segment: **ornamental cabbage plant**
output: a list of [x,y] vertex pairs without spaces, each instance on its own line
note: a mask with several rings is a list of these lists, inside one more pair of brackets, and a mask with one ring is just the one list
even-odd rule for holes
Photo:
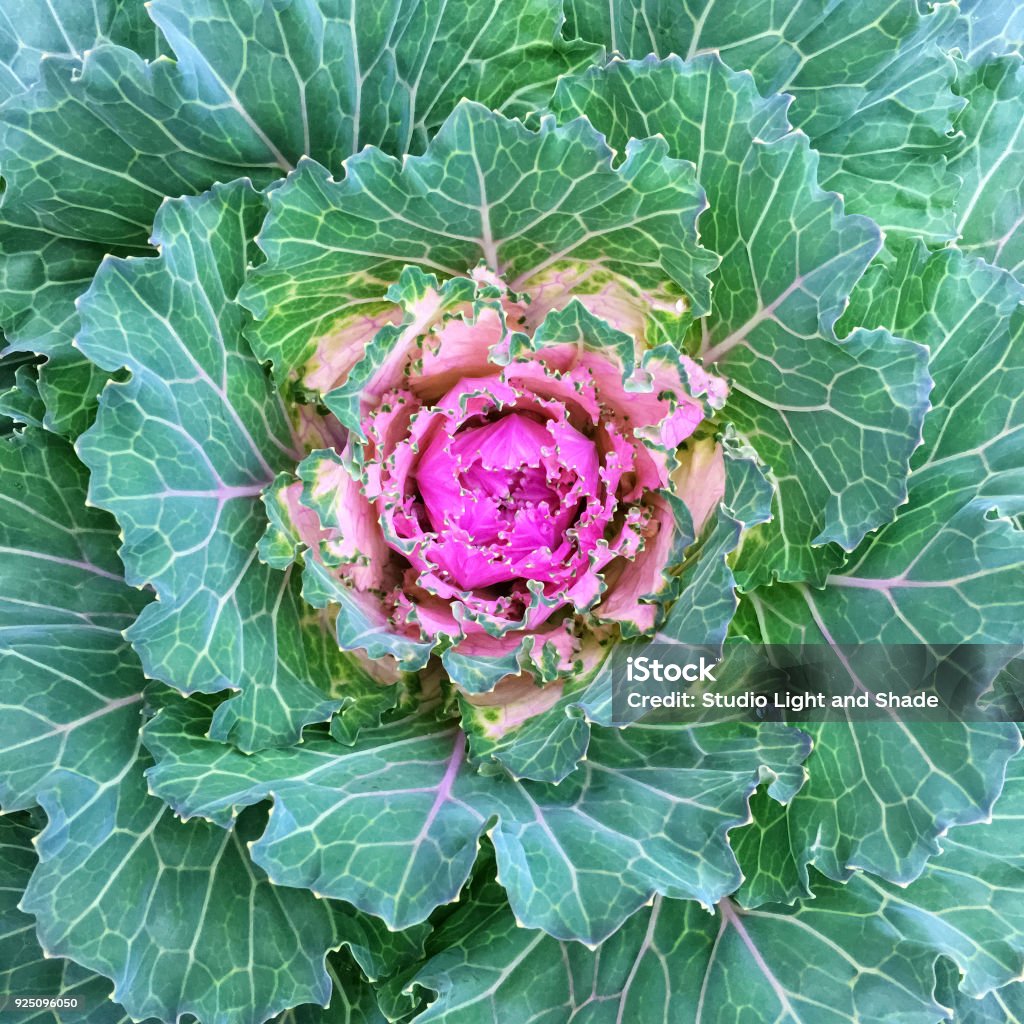
[[970,685],[1012,710],[977,721],[666,719],[615,714],[616,665],[656,644],[715,651],[722,685],[743,688],[755,644],[815,644],[851,692],[866,687],[847,652],[872,643],[1005,651],[1024,643],[1024,18],[1004,0],[794,0],[611,0],[375,0],[0,0],[0,801],[0,1019],[74,1022],[569,1024],[1024,1021],[1024,784],[1019,663],[978,658]]

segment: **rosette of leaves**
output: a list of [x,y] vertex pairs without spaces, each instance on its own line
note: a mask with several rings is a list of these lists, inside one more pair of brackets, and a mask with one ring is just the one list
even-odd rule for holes
[[0,58],[0,323],[7,337],[0,411],[12,425],[0,442],[0,766],[3,992],[81,993],[93,1020],[497,1021],[544,1020],[997,1021],[1020,1013],[1020,734],[1014,724],[612,724],[608,653],[653,640],[719,646],[729,637],[812,642],[1021,642],[1021,332],[1018,41],[999,5],[824,4],[638,3],[421,4],[98,2],[86,9],[53,1],[28,18],[4,9]]

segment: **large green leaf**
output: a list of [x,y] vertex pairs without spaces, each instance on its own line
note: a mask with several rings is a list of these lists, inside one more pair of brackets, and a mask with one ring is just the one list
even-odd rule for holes
[[688,58],[717,51],[732,68],[750,70],[761,93],[787,92],[794,98],[788,115],[796,127],[806,132],[821,158],[820,179],[823,187],[842,193],[851,212],[868,215],[887,231],[904,232],[938,241],[954,237],[953,205],[957,180],[945,165],[952,119],[963,103],[952,91],[953,62],[946,52],[954,37],[957,10],[954,4],[936,4],[925,14],[914,0],[800,0],[785,4],[757,0],[567,0],[569,34],[599,42],[629,58],[676,54]]
[[39,79],[43,57],[59,55],[81,61],[85,51],[107,42],[123,45],[147,57],[157,57],[161,47],[159,32],[148,16],[143,0],[19,0],[0,4],[0,104],[33,86]]
[[1020,280],[1024,280],[1024,173],[1020,170],[1024,157],[1024,73],[1021,56],[1015,55],[988,60],[976,67],[961,66],[957,89],[970,102],[956,123],[968,141],[950,167],[964,180],[957,209],[960,248],[1008,270]]
[[599,134],[582,120],[560,128],[547,118],[535,132],[471,102],[459,104],[422,155],[400,162],[372,148],[346,162],[346,179],[336,183],[325,169],[307,161],[270,198],[271,212],[258,240],[269,261],[255,272],[242,297],[259,321],[253,345],[261,358],[273,360],[279,379],[295,374],[317,352],[319,360],[342,357],[345,334],[395,308],[383,298],[407,263],[449,278],[463,276],[482,262],[523,291],[562,270],[594,264],[648,292],[647,303],[659,295],[673,302],[684,297],[700,313],[708,307],[708,273],[717,261],[697,243],[696,218],[706,204],[692,166],[669,158],[662,139],[633,143],[622,166],[612,168],[612,155]]
[[[37,842],[42,861],[21,907],[38,918],[40,947],[31,918],[15,909],[35,862],[26,825],[20,817],[0,818],[0,990],[6,995],[77,996],[83,1009],[60,1020],[107,1024],[152,1015],[168,1021],[191,1009],[205,1020],[263,1020],[280,1008],[311,1000],[325,1001],[334,980],[333,1015],[361,1008],[365,1020],[377,1022],[362,973],[379,978],[418,953],[423,932],[389,938],[377,924],[299,893],[283,898],[246,859],[245,830],[230,834],[200,823],[184,829],[161,801],[148,796],[137,753],[145,676],[121,634],[149,599],[125,584],[116,552],[117,528],[106,512],[85,506],[87,473],[66,442],[49,433],[31,430],[0,441],[0,690],[0,802],[8,812],[40,802],[51,822]],[[343,941],[351,948],[323,971],[323,953]],[[141,919],[177,923],[180,933],[139,927]],[[127,1011],[111,1003],[111,978]],[[50,1024],[52,1013],[21,1017]]]
[[[1024,918],[1020,915],[1024,865],[1019,839],[1024,783],[1024,760],[1017,758],[991,822],[955,830],[943,840],[943,850],[915,883],[902,888],[857,875],[845,886],[817,879],[807,894],[815,897],[790,907],[772,904],[750,909],[726,897],[712,918],[691,907],[656,897],[652,911],[636,915],[594,953],[520,928],[491,883],[474,886],[471,905],[451,916],[430,939],[426,966],[406,976],[406,990],[437,993],[437,1000],[415,1020],[456,1024],[501,1021],[500,1008],[510,1004],[534,1007],[536,1019],[555,1022],[576,1014],[596,1024],[629,1020],[670,1020],[677,1024],[735,1020],[740,1011],[752,1022],[806,1024],[838,1021],[940,1021],[950,1006],[957,1024],[1009,1024],[1020,1019],[1020,984],[1011,984],[1024,966]],[[761,841],[771,847],[781,838],[761,829]],[[939,980],[935,1002],[931,1001],[936,970]]]
[[154,216],[165,195],[199,192],[216,182],[246,175],[264,183],[282,171],[236,109],[211,109],[196,96],[195,83],[165,58],[151,65],[129,50],[102,44],[79,58],[46,57],[41,66],[41,80],[34,88],[10,101],[0,115],[0,144],[7,187],[0,213],[0,319],[11,347],[44,353],[49,359],[40,376],[51,428],[74,436],[92,421],[96,396],[106,377],[70,346],[80,324],[75,305],[107,252],[123,255],[146,252]]
[[97,394],[109,375],[102,373],[70,344],[79,324],[74,304],[90,282],[105,252],[102,246],[56,237],[49,232],[5,224],[0,210],[0,320],[7,332],[7,353],[38,353],[46,356],[46,363],[38,369],[38,391],[46,406],[42,421],[48,429],[72,438],[86,428],[94,416]]
[[712,904],[740,881],[727,840],[728,831],[747,818],[747,798],[764,771],[799,786],[806,739],[795,730],[741,725],[691,730],[633,727],[627,732],[595,730],[585,764],[557,786],[513,780],[500,774],[478,774],[465,761],[465,737],[458,725],[435,718],[427,708],[374,730],[364,729],[352,747],[308,730],[301,746],[246,755],[208,738],[209,715],[194,698],[169,705],[146,728],[144,740],[159,762],[149,774],[150,786],[183,816],[201,815],[227,827],[239,808],[273,797],[274,805],[266,831],[251,849],[255,861],[279,884],[307,887],[384,918],[391,927],[408,927],[455,898],[469,875],[485,830],[495,845],[502,882],[520,921],[563,937],[599,943],[657,891]]
[[959,43],[963,56],[973,64],[979,63],[992,56],[998,56],[1020,51],[1024,45],[1024,8],[1015,0],[959,0],[959,9],[966,16],[960,20],[964,37]]
[[150,13],[171,42],[182,68],[206,78],[206,99],[213,105],[229,104],[244,110],[285,163],[308,155],[332,168],[370,144],[395,155],[420,151],[460,99],[469,98],[514,117],[537,108],[559,75],[586,65],[601,51],[583,42],[566,43],[560,38],[561,4],[556,0],[524,0],[514,3],[471,0],[454,6],[438,0],[321,0],[305,3],[258,0],[153,0]]
[[520,928],[493,884],[476,893],[473,903],[448,920],[432,941],[433,957],[407,983],[408,991],[436,993],[436,1000],[413,1019],[419,1024],[505,1024],[507,1007],[515,1006],[523,1019],[550,1024],[573,1019],[595,1024],[666,1021],[675,1024],[836,1024],[839,1020],[867,1024],[938,1024],[944,1011],[933,999],[935,953],[899,939],[897,931],[877,912],[878,900],[829,882],[816,887],[816,898],[795,908],[775,907],[746,912],[727,898],[710,915],[694,904],[656,898],[651,909],[636,915],[595,951]]
[[299,458],[286,415],[267,377],[241,337],[243,313],[231,300],[242,281],[252,236],[264,211],[263,200],[248,183],[238,182],[199,197],[165,204],[154,231],[162,250],[159,258],[106,262],[81,304],[83,328],[77,344],[103,370],[129,369],[131,380],[105,388],[96,424],[78,440],[78,452],[91,470],[90,501],[115,513],[125,534],[121,552],[131,584],[152,584],[158,596],[128,632],[148,674],[186,692],[236,689],[239,695],[221,706],[213,732],[248,749],[296,739],[304,723],[325,720],[339,704],[325,693],[335,664],[321,639],[325,624],[307,614],[298,592],[298,577],[290,568],[281,573],[257,561],[257,546],[267,521],[258,496],[275,475]]
[[[1024,598],[1024,536],[1012,519],[1024,509],[1024,466],[1020,454],[1024,425],[1024,311],[1020,307],[1024,290],[1009,274],[950,250],[934,254],[906,245],[897,258],[873,268],[849,315],[860,322],[883,323],[931,347],[934,407],[925,424],[924,443],[913,458],[908,501],[893,522],[868,539],[822,589],[777,585],[748,597],[765,641],[779,643],[1020,643],[1024,635],[1018,609]],[[791,834],[799,860],[808,860],[833,877],[843,878],[848,868],[861,867],[898,882],[918,875],[945,827],[984,819],[999,791],[1003,764],[1021,741],[1012,725],[874,723],[822,723],[808,728],[816,738],[809,785],[794,800],[779,828]],[[884,774],[868,768],[884,763]]]
[[304,1002],[327,1003],[331,982],[324,968],[324,953],[344,941],[362,941],[346,934],[349,916],[309,893],[290,892],[285,899],[249,861],[246,845],[260,830],[260,814],[243,816],[229,832],[199,821],[183,827],[162,802],[148,795],[143,772],[148,760],[128,760],[119,778],[103,784],[73,772],[59,772],[39,799],[51,821],[35,843],[40,860],[20,906],[36,917],[40,943],[49,955],[65,956],[115,981],[114,997],[135,1017],[155,1016],[169,1022],[188,1012],[205,1021],[259,1024],[276,1011]]
[[[105,251],[102,246],[60,236],[42,227],[34,210],[7,197],[0,227],[0,318],[12,342],[23,350],[48,354],[48,362],[40,372],[39,386],[49,411],[44,421],[50,429],[72,436],[88,425],[104,376],[68,344],[77,326],[73,301],[85,289]],[[88,51],[108,43],[120,44],[149,57],[157,57],[162,41],[141,0],[30,0],[26,3],[0,5],[0,103],[34,87],[55,58],[69,80],[80,71]]]
[[[940,852],[931,859],[921,875],[909,885],[898,886],[858,872],[848,883],[848,891],[876,904],[876,913],[885,917],[904,939],[949,957],[957,966],[962,977],[956,980],[957,999],[980,999],[1018,979],[1024,969],[1024,901],[1024,857],[1020,842],[1020,825],[1024,817],[1024,758],[1019,756],[1010,761],[1004,790],[989,819],[966,827],[955,828],[939,840]],[[806,874],[794,856],[793,841],[779,821],[786,816],[765,799],[755,804],[755,822],[736,836],[735,848],[748,879],[738,897],[748,908],[772,900],[796,901],[811,894]]]
[[50,772],[59,768],[88,771],[95,779],[108,780],[119,772],[125,748],[141,725],[142,677],[138,660],[121,635],[148,601],[147,596],[125,587],[117,554],[117,526],[105,512],[85,507],[87,472],[64,441],[38,430],[0,440],[0,679],[0,805],[7,811],[30,806]]
[[1004,790],[988,821],[954,830],[940,840],[941,853],[931,860],[922,877],[904,889],[861,876],[857,884],[884,895],[884,913],[906,938],[939,950],[955,962],[964,976],[959,988],[967,995],[976,999],[1019,979],[1024,971],[1024,852],[1020,839],[1024,813],[1024,758],[1019,756],[1010,761]]
[[[141,2],[99,0],[87,7],[63,0],[34,23],[30,12],[8,13],[48,54],[38,60],[23,51],[37,81],[0,111],[0,145],[6,189],[0,214],[0,323],[12,345],[49,356],[41,375],[51,428],[73,435],[88,426],[103,379],[70,348],[78,324],[74,305],[107,250],[122,255],[147,246],[153,218],[164,197],[201,192],[218,182],[246,176],[263,185],[287,171],[308,154],[335,168],[369,140],[398,155],[420,146],[463,94],[515,113],[536,105],[560,73],[585,65],[596,54],[593,46],[559,40],[560,5],[554,0],[491,4],[476,0],[471,7],[392,0],[386,4],[332,0],[305,3],[250,0],[176,3],[172,0],[146,5],[173,43],[179,59],[143,60],[154,51],[135,23],[156,38]],[[64,21],[69,39],[50,46],[46,35],[51,17]],[[0,64],[5,58],[0,20]]]
[[[488,5],[491,25],[468,22],[464,8],[440,8],[433,20],[423,8],[396,0],[387,6],[337,3],[271,3],[267,0],[179,2],[158,0],[149,9],[173,42],[179,61],[163,59],[149,63],[122,46],[94,45],[83,59],[48,56],[41,63],[40,83],[7,105],[0,116],[0,142],[4,151],[5,213],[32,211],[40,227],[61,236],[112,245],[145,245],[156,209],[165,196],[200,191],[216,182],[248,174],[267,180],[289,170],[305,155],[335,168],[369,141],[399,155],[408,151],[410,138],[388,136],[417,102],[425,108],[408,128],[417,133],[437,126],[464,94],[498,106],[523,87],[536,90],[574,65],[554,52],[559,6],[551,0],[532,0],[524,5]],[[540,81],[487,76],[491,57],[519,73],[524,63]],[[575,46],[575,64],[588,62],[589,47]],[[476,84],[459,78],[461,67],[470,68]],[[426,47],[420,32],[429,23],[432,39]],[[355,18],[359,23],[359,51],[355,47]]]
[[[813,738],[814,754],[808,765],[809,781],[786,808],[764,799],[763,825],[756,836],[739,836],[736,847],[750,881],[743,898],[752,906],[767,900],[791,899],[808,894],[808,863],[835,879],[846,879],[857,867],[904,885],[918,876],[939,847],[936,839],[952,826],[986,820],[1000,791],[1004,766],[1020,747],[1012,727],[938,723],[859,722],[854,724],[822,723],[801,726]],[[761,831],[774,837],[770,843],[761,839]]]
[[[45,955],[38,942],[33,919],[18,908],[18,904],[36,865],[36,855],[32,844],[38,833],[23,814],[0,817],[0,972],[0,1015],[27,1024],[130,1024],[132,1019],[122,1007],[111,1001],[112,981],[80,966],[73,961]],[[78,1001],[77,1008],[57,1011],[45,1009],[16,1011],[6,1004],[16,996],[72,999]]]
[[1017,610],[1024,599],[1024,536],[1011,519],[1024,511],[1024,399],[1024,288],[1007,273],[949,250],[933,254],[908,245],[891,265],[874,268],[850,315],[864,321],[891,324],[902,333],[929,345],[935,386],[922,447],[914,454],[908,500],[894,521],[865,542],[822,591],[780,587],[764,595],[766,639],[787,642],[794,639],[903,643],[1016,643],[1024,640],[1024,626]]
[[[763,900],[790,899],[807,892],[807,864],[811,864],[830,877],[842,881],[859,868],[901,884],[915,879],[938,848],[937,838],[951,827],[985,820],[1001,790],[1006,762],[1021,748],[1016,726],[1005,723],[978,724],[951,722],[860,721],[851,723],[822,722],[800,726],[813,738],[813,753],[808,763],[809,781],[785,809],[771,805],[765,829],[778,835],[780,846],[764,846],[758,841],[747,855],[754,883],[744,898],[753,905]],[[791,853],[784,862],[777,856],[784,845]],[[837,679],[843,667],[837,658]]]
[[817,188],[817,158],[802,135],[789,133],[783,98],[761,99],[750,77],[730,71],[716,56],[683,61],[621,62],[561,81],[553,105],[560,118],[583,113],[621,151],[630,137],[661,133],[674,157],[694,159],[712,207],[701,221],[701,237],[723,260],[714,276],[713,309],[701,324],[700,353],[733,379],[727,412],[773,470],[779,489],[774,520],[747,533],[735,573],[742,586],[752,587],[772,579],[820,581],[869,530],[890,519],[904,497],[908,458],[918,443],[929,385],[925,349],[881,331],[855,331],[840,342],[832,329],[850,291],[881,242],[877,227],[864,218],[844,216],[841,201]]
[[[33,842],[39,834],[23,814],[0,819],[0,1014],[27,1024],[130,1024],[134,1019],[124,1007],[113,1001],[113,982],[69,960],[44,952],[37,939],[35,921],[17,907],[37,862]],[[367,964],[372,976],[377,979],[423,956],[423,934],[403,933],[388,937],[367,921],[360,930],[346,934],[350,946],[328,955],[325,967],[331,984],[330,1005],[302,1004],[273,1018],[273,1024],[384,1024],[373,990],[356,961]],[[20,1010],[16,1014],[8,1002],[17,996],[78,1001],[75,1008]],[[178,1020],[190,1022],[196,1019],[188,1012]],[[212,972],[221,970],[219,965],[206,964]],[[144,1024],[156,1024],[160,1018],[148,1018]],[[174,848],[163,846],[162,853],[171,854]],[[203,1020],[224,1019],[210,1015]]]

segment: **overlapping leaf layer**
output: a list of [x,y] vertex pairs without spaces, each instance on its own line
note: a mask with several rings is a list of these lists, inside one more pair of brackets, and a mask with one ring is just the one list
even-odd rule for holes
[[[1018,722],[621,722],[613,711],[613,658],[658,644],[813,643],[831,655],[843,686],[864,687],[845,644],[1024,645],[1024,37],[1018,5],[990,0],[925,5],[914,0],[523,0],[151,0],[0,0],[0,846],[0,1020],[18,995],[77,999],[76,1007],[19,1013],[17,1020],[224,1024],[677,1022],[991,1024],[1024,1021],[1024,758]],[[424,501],[416,473],[426,450],[450,477],[460,513]],[[1018,666],[996,661],[971,683],[1024,706]],[[463,429],[502,450],[464,453]],[[522,536],[547,538],[515,557],[500,552]],[[501,577],[507,562],[549,577]]]

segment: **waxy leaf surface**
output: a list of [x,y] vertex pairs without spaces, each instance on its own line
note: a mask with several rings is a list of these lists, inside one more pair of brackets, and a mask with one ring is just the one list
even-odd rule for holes
[[870,529],[888,520],[904,497],[907,462],[918,442],[929,387],[925,349],[880,330],[857,330],[840,342],[833,328],[850,292],[881,243],[878,228],[865,218],[845,215],[839,198],[819,190],[816,157],[803,136],[790,133],[782,97],[761,98],[749,76],[732,72],[715,56],[683,63],[676,58],[617,63],[561,81],[553,105],[560,118],[583,114],[621,151],[630,137],[662,133],[673,156],[694,160],[712,206],[701,220],[701,237],[723,260],[714,275],[713,305],[692,348],[732,380],[726,412],[774,472],[779,490],[773,521],[754,529],[745,540],[735,576],[747,588],[777,579],[820,581]]
[[516,290],[528,292],[564,271],[570,280],[601,265],[601,271],[654,298],[702,313],[710,302],[707,275],[717,260],[697,242],[696,219],[707,203],[690,164],[669,157],[663,139],[633,142],[622,165],[613,169],[612,155],[600,135],[583,120],[560,127],[546,118],[536,132],[474,103],[463,103],[449,116],[423,155],[400,162],[372,148],[347,161],[344,181],[334,181],[326,169],[306,161],[270,199],[270,215],[258,239],[268,262],[255,271],[241,298],[255,315],[254,348],[260,358],[272,360],[278,379],[288,379],[316,355],[319,363],[342,362],[357,336],[369,336],[395,309],[383,296],[407,263],[449,278],[463,276],[482,263]]
[[194,699],[170,705],[146,728],[145,743],[158,759],[149,784],[183,816],[200,815],[227,827],[239,808],[273,797],[274,805],[266,831],[251,849],[255,861],[279,884],[304,887],[349,902],[401,929],[424,919],[439,905],[453,901],[468,877],[485,830],[495,845],[502,882],[519,919],[526,925],[593,944],[601,941],[657,891],[713,904],[740,881],[725,835],[747,817],[747,798],[763,773],[800,781],[806,738],[795,730],[743,726],[688,730],[633,727],[627,733],[604,729],[592,736],[587,761],[557,787],[478,773],[465,761],[465,737],[459,728],[424,711],[363,732],[349,748],[308,732],[302,746],[247,755],[206,738],[210,718]]
[[263,212],[263,200],[245,181],[164,206],[156,230],[163,252],[155,259],[106,262],[81,305],[83,327],[78,346],[104,370],[129,369],[130,381],[106,387],[96,424],[78,440],[78,452],[91,470],[90,500],[119,517],[125,539],[121,551],[130,583],[152,585],[158,596],[128,632],[148,674],[184,691],[236,689],[239,695],[221,707],[213,732],[248,749],[296,740],[303,724],[326,719],[339,704],[326,696],[331,673],[330,653],[322,644],[323,625],[304,610],[293,570],[276,571],[257,560],[257,545],[267,523],[259,495],[279,471],[295,464],[298,453],[289,422],[270,382],[242,339],[243,312],[232,300],[242,281],[251,238]]
[[677,54],[687,59],[715,52],[733,69],[749,69],[761,94],[786,93],[793,97],[789,120],[808,135],[821,160],[819,179],[823,187],[843,194],[848,211],[869,216],[888,232],[907,233],[939,242],[955,236],[953,209],[958,183],[943,154],[954,148],[949,137],[953,118],[964,102],[953,92],[954,66],[948,51],[968,30],[953,4],[935,4],[927,11],[905,0],[863,0],[855,3],[830,0],[798,0],[783,4],[760,0],[568,0],[568,33],[600,43],[628,58]]
[[106,512],[85,507],[87,472],[66,442],[38,429],[0,440],[0,677],[0,806],[7,812],[31,806],[48,775],[56,769],[88,770],[97,780],[116,776],[126,747],[141,726],[142,676],[138,659],[122,636],[149,598],[125,586],[117,553],[117,526]]

